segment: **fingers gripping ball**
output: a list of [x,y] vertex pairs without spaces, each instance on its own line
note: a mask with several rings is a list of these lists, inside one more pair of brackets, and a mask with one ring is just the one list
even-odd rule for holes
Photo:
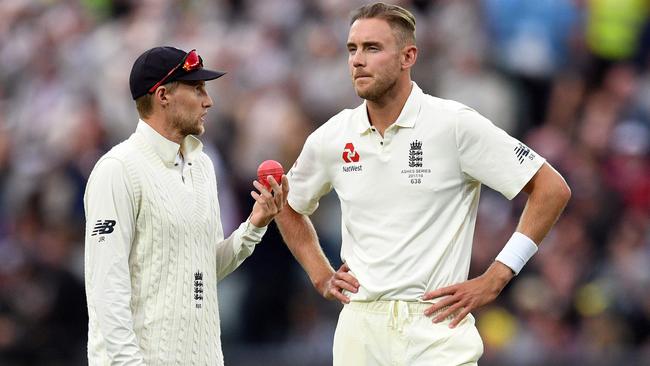
[[267,181],[267,177],[270,175],[273,176],[276,181],[279,185],[281,183],[282,175],[284,174],[284,170],[281,164],[276,161],[272,160],[266,160],[260,164],[257,171],[258,181],[264,185],[270,192],[271,188],[270,185]]

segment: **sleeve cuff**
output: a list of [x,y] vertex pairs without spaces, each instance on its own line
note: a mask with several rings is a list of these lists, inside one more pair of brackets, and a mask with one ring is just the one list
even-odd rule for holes
[[268,226],[258,227],[251,223],[248,218],[244,224],[243,223],[244,229],[242,235],[242,240],[255,243],[255,244],[259,243],[262,239],[267,230]]
[[319,204],[318,200],[313,206],[314,207],[307,207],[306,209],[302,209],[305,205],[300,205],[298,200],[297,202],[294,196],[290,194],[287,202],[290,207],[295,211],[300,214],[307,215],[305,216],[310,216],[317,209],[319,205]]

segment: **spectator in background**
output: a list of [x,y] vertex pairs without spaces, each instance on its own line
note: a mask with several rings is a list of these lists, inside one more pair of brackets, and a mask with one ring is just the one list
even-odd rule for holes
[[599,86],[609,69],[617,63],[631,61],[637,56],[644,27],[647,21],[650,9],[646,0],[591,0],[586,2],[586,24],[585,35],[586,45],[591,57],[587,77],[590,86]]
[[434,52],[434,62],[429,62],[424,65],[434,64],[435,68],[431,71],[436,80],[435,84],[438,96],[445,99],[451,99],[462,103],[471,106],[493,122],[500,128],[512,135],[518,132],[518,122],[516,118],[516,96],[513,92],[511,82],[501,74],[488,66],[488,44],[487,39],[480,16],[480,4],[472,0],[455,1],[439,3],[437,12],[431,22],[434,27],[434,33],[440,48],[452,50],[449,52]]
[[573,1],[559,0],[539,1],[517,0],[482,0],[487,28],[494,44],[492,56],[500,70],[511,77],[521,97],[516,101],[520,109],[517,119],[519,126],[516,136],[521,136],[524,131],[543,122],[552,81],[556,73],[567,65],[570,54],[570,43],[571,35],[578,30],[579,12]]

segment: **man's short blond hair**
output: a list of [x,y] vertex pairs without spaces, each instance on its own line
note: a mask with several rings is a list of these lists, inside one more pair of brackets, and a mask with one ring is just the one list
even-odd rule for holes
[[[140,118],[148,118],[153,111],[153,93],[147,93],[140,97],[135,100],[137,110]],[[166,84],[164,84],[168,92],[173,92],[178,85],[178,81],[174,81]]]
[[400,47],[407,45],[415,44],[415,40],[416,20],[412,13],[405,9],[396,5],[386,4],[382,2],[371,4],[363,6],[354,11],[351,15],[350,26],[358,19],[367,19],[376,18],[386,20],[389,24],[395,35]]

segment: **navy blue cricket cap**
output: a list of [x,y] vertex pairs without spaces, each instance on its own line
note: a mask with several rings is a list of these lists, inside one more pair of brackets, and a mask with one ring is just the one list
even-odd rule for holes
[[[194,67],[187,69],[182,64],[189,53],[173,47],[156,47],[146,51],[137,58],[132,67],[129,80],[131,93],[134,100],[148,93],[150,89],[158,83],[161,85],[174,81],[199,81],[212,80],[222,76],[226,73],[225,72],[210,70],[203,68],[203,62],[201,57],[197,55],[200,63]],[[176,68],[168,77],[167,75],[175,68]]]

